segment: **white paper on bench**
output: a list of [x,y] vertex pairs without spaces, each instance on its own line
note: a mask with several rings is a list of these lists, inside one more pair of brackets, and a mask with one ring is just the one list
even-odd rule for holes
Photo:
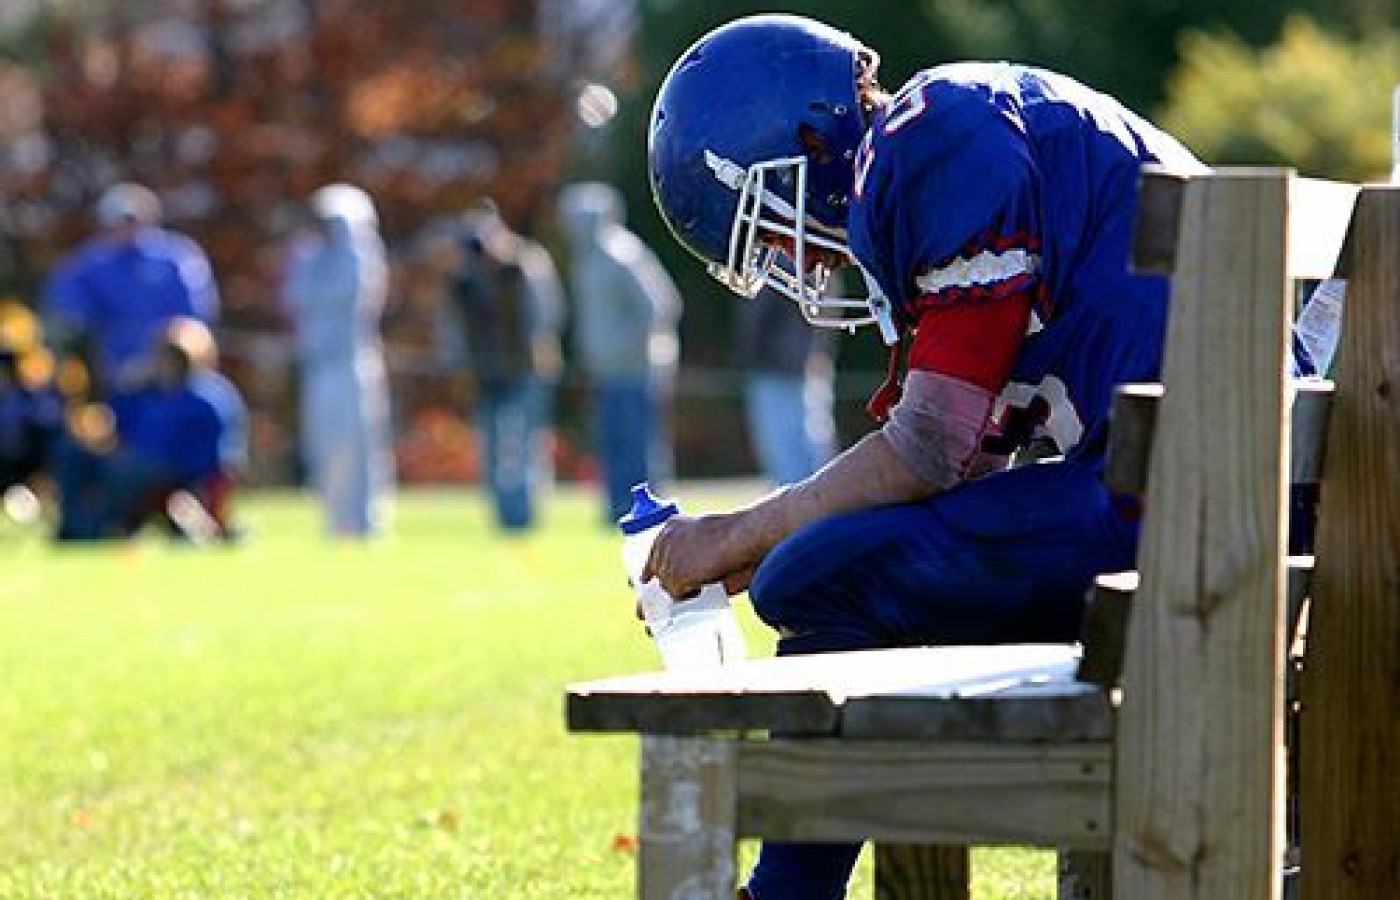
[[822,691],[839,703],[848,698],[875,695],[890,696],[967,697],[1064,693],[1067,686],[1077,685],[1087,692],[1099,690],[1094,685],[1078,685],[1073,678],[1082,652],[1077,644],[1009,644],[1003,645],[902,648],[749,660],[700,672],[662,672],[612,678],[573,686],[572,691],[590,693],[705,694],[774,694]]

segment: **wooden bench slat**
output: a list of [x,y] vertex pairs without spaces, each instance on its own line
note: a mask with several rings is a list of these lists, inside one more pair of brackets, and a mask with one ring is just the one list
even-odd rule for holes
[[1006,742],[1066,742],[1108,740],[1113,732],[1112,709],[1108,696],[1098,687],[1074,679],[1075,666],[1067,666],[1051,680],[1036,684],[1029,684],[980,697],[878,696],[851,698],[842,711],[840,735],[850,738],[891,738],[947,741],[982,740]]
[[1128,618],[1139,579],[1136,570],[1098,576],[1086,605],[1082,626],[1083,642],[1085,649],[1077,675],[1080,680],[1106,688],[1117,687],[1122,671]]
[[[1131,383],[1117,386],[1111,408],[1111,424],[1103,479],[1109,490],[1120,495],[1141,496],[1145,490],[1149,455],[1156,426],[1157,412],[1165,392],[1161,383]],[[1289,384],[1290,481],[1296,485],[1314,484],[1320,477],[1326,444],[1326,425],[1335,388],[1331,379],[1292,379]]]
[[760,703],[753,695],[716,693],[708,695],[655,693],[639,695],[587,691],[580,693],[569,692],[566,702],[566,719],[569,730],[577,732],[633,732],[676,735],[695,735],[718,731],[755,731],[774,730],[792,734],[826,735],[837,732],[840,713],[827,694],[819,692],[799,692],[769,695]]
[[1400,521],[1400,257],[1400,185],[1365,187],[1353,227],[1348,290],[1337,368],[1339,392],[1330,424],[1317,537],[1317,564],[1312,587],[1316,603],[1309,616],[1306,665],[1302,678],[1302,897],[1341,900],[1400,896],[1400,816],[1396,815],[1400,788],[1400,768],[1394,763],[1400,742]]
[[[1139,575],[1135,570],[1098,576],[1086,606],[1083,628],[1084,651],[1076,675],[1080,681],[1105,687],[1116,687],[1120,681],[1126,638],[1127,624],[1139,583]],[[1286,604],[1289,633],[1294,639],[1301,638],[1300,619],[1314,564],[1314,557],[1310,555],[1293,555],[1286,558]]]
[[1321,475],[1326,445],[1326,427],[1335,389],[1335,383],[1326,379],[1293,380],[1290,384],[1291,400],[1290,407],[1290,479],[1293,484],[1305,484],[1317,482]]
[[1182,208],[1188,177],[1160,166],[1151,165],[1143,167],[1140,178],[1139,205],[1135,222],[1130,259],[1132,268],[1138,272],[1157,274],[1170,274],[1175,267],[1177,238]]
[[1145,493],[1148,461],[1158,411],[1165,389],[1159,382],[1120,384],[1115,389],[1110,408],[1110,427],[1103,480],[1109,491],[1122,496],[1140,497]]
[[962,743],[913,744],[909,742],[810,739],[739,743],[739,834],[797,841],[845,841],[864,838],[901,843],[1030,844],[1104,849],[1108,841],[1111,752],[1108,742],[1061,745]]
[[[1288,187],[1287,206],[1289,211],[1284,260],[1286,276],[1290,278],[1321,279],[1340,274],[1345,267],[1344,253],[1348,231],[1359,192],[1359,185],[1314,178],[1290,177]],[[1142,173],[1138,216],[1135,225],[1131,255],[1133,269],[1142,273],[1172,274],[1177,264],[1177,239],[1188,177],[1160,166],[1145,166]],[[1279,171],[1262,168],[1233,167],[1220,173],[1233,177],[1251,177]]]
[[[991,737],[1004,734],[1010,740],[1097,739],[1107,732],[1107,705],[1095,697],[1095,691],[1073,680],[1079,654],[1077,647],[1063,644],[1010,645],[912,648],[750,660],[705,672],[658,672],[575,684],[567,687],[567,721],[571,730],[689,734],[715,730],[769,730],[792,734],[856,734],[873,737]],[[1020,712],[1040,705],[1048,707],[1019,724]],[[1042,731],[1029,728],[1039,719]],[[928,704],[933,697],[947,702]]]
[[1188,184],[1184,202],[1162,377],[1167,386],[1154,439],[1138,564],[1144,598],[1131,615],[1117,735],[1114,874],[1115,894],[1135,900],[1271,896],[1282,854],[1281,785],[1284,563],[1281,507],[1287,484],[1285,370],[1290,292],[1286,269],[1290,175],[1280,169],[1223,170]]

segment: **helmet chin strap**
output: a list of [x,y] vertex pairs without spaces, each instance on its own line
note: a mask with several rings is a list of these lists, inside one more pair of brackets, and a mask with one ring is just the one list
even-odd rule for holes
[[872,274],[862,265],[857,262],[856,265],[866,285],[867,291],[866,302],[880,332],[882,339],[887,346],[894,346],[899,342],[900,336],[899,330],[894,320],[892,304]]

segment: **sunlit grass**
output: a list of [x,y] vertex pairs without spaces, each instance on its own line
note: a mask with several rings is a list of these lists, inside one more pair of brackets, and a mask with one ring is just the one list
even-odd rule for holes
[[[632,620],[613,533],[602,526],[594,498],[563,490],[551,498],[541,528],[523,540],[497,536],[476,493],[408,493],[402,497],[391,536],[377,545],[334,544],[321,538],[311,505],[296,495],[261,495],[244,502],[251,535],[243,546],[197,550],[148,539],[126,547],[58,551],[35,533],[0,527],[0,898],[624,898],[632,895],[634,857],[625,838],[635,833],[636,743],[630,736],[569,735],[563,728],[562,697],[566,682],[654,667],[651,649]],[[980,896],[1026,900],[1053,896],[1049,854],[1002,850],[976,857]],[[755,653],[771,652],[771,639],[739,604]],[[697,488],[682,495],[692,510],[723,503],[724,496]],[[868,864],[863,864],[852,896],[870,896]]]

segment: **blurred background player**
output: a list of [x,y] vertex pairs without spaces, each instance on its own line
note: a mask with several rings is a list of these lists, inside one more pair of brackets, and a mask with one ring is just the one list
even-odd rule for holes
[[795,304],[770,288],[736,306],[735,364],[743,373],[744,406],[749,437],[763,475],[774,485],[794,484],[814,473],[834,455],[836,443],[833,377],[834,333],[810,327]]
[[[105,403],[93,403],[75,408],[69,417],[69,432],[55,456],[53,471],[59,494],[59,541],[90,541],[133,537],[149,520],[160,519],[182,535],[203,541],[229,537],[229,508],[239,460],[236,448],[245,427],[242,401],[228,383],[208,372],[214,342],[206,327],[195,319],[175,319],[152,347],[141,383],[134,383]],[[173,498],[175,515],[168,519]]]
[[211,265],[204,251],[191,238],[161,226],[161,202],[151,190],[133,182],[121,182],[106,189],[97,200],[93,214],[99,232],[62,260],[46,281],[42,306],[47,338],[60,355],[76,355],[85,362],[91,380],[90,395],[99,400],[141,383],[149,351],[168,322],[177,317],[191,317],[212,326],[219,312],[219,297]]
[[605,518],[610,525],[631,507],[630,487],[640,482],[664,483],[673,472],[670,412],[679,355],[678,324],[682,302],[676,286],[652,250],[625,226],[622,195],[612,186],[596,182],[571,184],[560,193],[559,209],[571,247],[570,283],[577,359],[590,388],[595,449],[604,478]]
[[309,481],[320,503],[325,530],[335,537],[358,539],[374,536],[381,530],[395,482],[390,433],[390,399],[380,332],[381,318],[388,290],[388,263],[373,201],[363,189],[339,182],[317,189],[308,200],[312,226],[291,249],[281,293],[295,326],[302,454]]
[[51,492],[51,481],[48,477],[49,462],[63,431],[64,401],[57,382],[53,354],[45,345],[41,322],[28,305],[13,297],[0,297],[0,493],[4,514],[17,523],[28,524],[39,519]]
[[19,521],[31,521],[38,513],[38,500],[34,483],[45,470],[56,440],[61,433],[63,412],[61,399],[51,381],[26,374],[22,354],[8,346],[0,345],[0,491],[7,514]]
[[491,499],[498,527],[507,532],[523,532],[535,526],[541,491],[553,478],[547,434],[562,366],[561,339],[564,311],[563,289],[553,260],[542,244],[513,230],[489,200],[469,211],[457,229],[445,235],[449,289],[448,317],[442,336],[449,366],[467,374],[472,389],[474,413],[482,448],[484,485]]

